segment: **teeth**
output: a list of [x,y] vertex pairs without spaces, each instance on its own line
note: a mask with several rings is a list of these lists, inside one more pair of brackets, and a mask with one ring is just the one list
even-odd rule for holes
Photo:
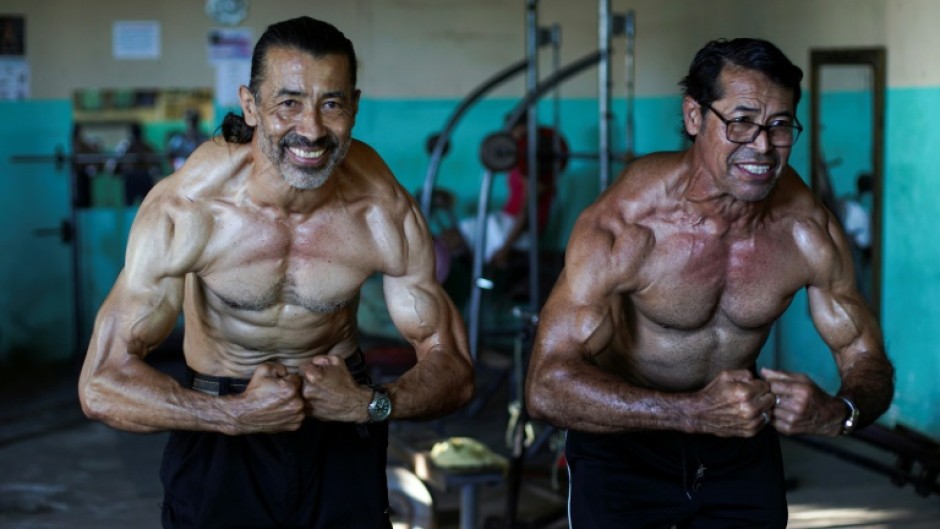
[[770,169],[770,167],[766,165],[742,164],[741,167],[747,171],[756,174],[763,174],[767,173]]
[[307,159],[313,159],[322,156],[326,149],[322,149],[315,151],[307,151],[297,148],[292,147],[288,149],[294,154],[299,157]]

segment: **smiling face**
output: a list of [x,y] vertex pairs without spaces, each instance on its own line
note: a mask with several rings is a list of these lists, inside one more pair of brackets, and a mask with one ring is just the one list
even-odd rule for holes
[[351,143],[351,134],[358,106],[359,93],[352,85],[348,62],[345,56],[333,53],[318,58],[297,49],[273,47],[267,53],[265,64],[266,75],[256,97],[244,86],[240,93],[246,124],[255,128],[254,142],[288,184],[298,189],[313,189],[321,186],[345,157]]
[[[725,123],[711,111],[687,96],[683,102],[686,131],[696,137],[693,147],[704,164],[704,170],[711,175],[719,190],[739,200],[751,202],[761,200],[767,197],[786,167],[792,147],[776,147],[771,145],[766,131],[761,131],[751,143],[743,144],[728,141]],[[791,124],[796,120],[792,91],[773,82],[762,73],[754,70],[728,65],[723,70],[719,78],[723,96],[710,105],[714,110],[729,121],[748,121],[762,125]]]

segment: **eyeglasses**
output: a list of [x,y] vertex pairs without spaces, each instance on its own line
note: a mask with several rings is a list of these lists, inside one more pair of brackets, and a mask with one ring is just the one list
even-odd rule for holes
[[726,137],[731,143],[746,144],[753,142],[762,131],[766,131],[771,145],[777,147],[789,147],[796,143],[803,129],[802,125],[794,117],[794,123],[776,123],[768,125],[762,125],[749,121],[744,118],[727,119],[708,104],[700,103],[700,106],[714,113],[726,126]]

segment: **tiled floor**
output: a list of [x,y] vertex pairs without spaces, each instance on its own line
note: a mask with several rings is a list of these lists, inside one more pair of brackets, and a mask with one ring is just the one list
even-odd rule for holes
[[[111,528],[156,529],[160,527],[158,506],[161,494],[157,471],[165,434],[139,435],[120,432],[84,419],[75,403],[73,381],[66,381],[26,400],[15,400],[8,394],[0,407],[0,526],[5,529]],[[788,473],[797,485],[790,491],[790,528],[917,529],[940,529],[940,499],[936,494],[924,499],[909,487],[894,486],[887,477],[792,441],[783,442]],[[541,527],[564,528],[564,494],[551,491],[551,454],[546,450],[527,465],[519,510],[521,520],[544,518]],[[476,417],[449,421],[436,427],[445,435],[473,435],[487,442],[496,451],[508,453],[503,442],[506,420],[505,405],[497,398]],[[458,528],[459,493],[432,489],[434,517],[439,529]],[[480,489],[479,518],[481,527],[505,513],[505,485],[497,484]],[[862,446],[868,455],[891,463],[893,455]],[[407,430],[414,425],[400,425]]]

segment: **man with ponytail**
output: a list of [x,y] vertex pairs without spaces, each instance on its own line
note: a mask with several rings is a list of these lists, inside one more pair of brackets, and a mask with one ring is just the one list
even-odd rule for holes
[[[473,372],[460,315],[435,278],[432,239],[416,204],[374,150],[351,137],[361,93],[356,87],[356,56],[351,42],[330,24],[304,16],[269,26],[255,47],[249,85],[240,88],[241,114],[225,117],[221,136],[202,144],[176,173],[158,183],[143,201],[130,235],[125,266],[99,312],[79,385],[82,406],[88,416],[116,428],[138,432],[171,431],[160,472],[165,490],[162,515],[165,528],[304,527],[390,528],[385,471],[389,419],[426,419],[445,415],[468,401],[473,392]],[[369,383],[357,338],[357,309],[360,287],[373,274],[381,274],[390,317],[418,354],[416,366],[383,388]],[[185,322],[183,345],[188,374],[183,384],[150,366],[144,359],[171,333],[181,311]]]

